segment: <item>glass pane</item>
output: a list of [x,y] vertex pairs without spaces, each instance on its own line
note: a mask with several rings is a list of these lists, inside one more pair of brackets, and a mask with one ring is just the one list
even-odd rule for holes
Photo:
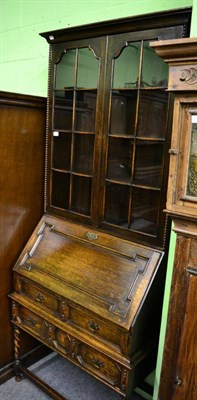
[[87,178],[79,176],[73,176],[72,197],[72,210],[81,214],[88,215],[90,214],[91,196],[91,192],[92,180],[89,178]]
[[144,137],[161,138],[165,138],[166,130],[167,105],[168,101],[168,93],[161,91],[150,91],[146,92],[141,92],[139,107],[138,125],[137,132],[138,136]]
[[52,186],[51,203],[53,206],[65,209],[69,209],[69,193],[70,175],[68,174],[55,171],[52,171]]
[[112,94],[111,117],[110,129],[110,133],[129,134],[134,136],[135,126],[136,105],[136,101],[137,97],[135,93],[127,91],[113,91]]
[[107,181],[106,190],[106,194],[105,217],[105,221],[120,226],[127,228],[128,228],[128,215],[129,205],[130,187],[128,186],[120,185],[108,182]]
[[188,182],[187,183],[187,195],[197,197],[197,115],[192,115],[191,134],[190,150],[189,157]]
[[157,231],[157,224],[159,205],[159,201],[160,193],[156,191],[137,188],[133,188],[132,201],[132,215],[130,229],[154,235],[156,235]]
[[56,77],[55,88],[61,90],[65,88],[73,88],[75,85],[75,63],[76,51],[75,49],[73,50],[67,50],[65,54],[62,57],[60,61],[56,66]]
[[73,166],[73,171],[76,172],[88,174],[92,174],[93,159],[94,147],[94,136],[92,135],[78,135],[76,134],[74,138],[74,145]]
[[168,85],[168,65],[161,58],[157,56],[154,49],[149,47],[149,42],[145,41],[144,43],[143,56],[142,72],[141,79],[141,86],[145,87],[167,87]]
[[95,130],[95,120],[96,106],[96,102],[97,92],[95,91],[77,91],[76,94],[76,102],[75,123],[75,130],[80,131],[94,132]]
[[136,150],[136,160],[135,164],[134,183],[151,186],[160,187],[162,178],[162,172],[163,152],[164,148],[163,144],[156,143],[151,141],[152,142],[144,141],[137,141]]
[[114,71],[113,88],[133,88],[137,87],[138,83],[139,71],[140,49],[141,45],[139,42],[130,42],[127,47],[125,47],[118,58],[114,60]]
[[70,170],[71,149],[71,138],[72,140],[71,134],[67,134],[59,132],[54,132],[53,141],[53,168],[59,169]]
[[65,130],[71,130],[72,128],[72,122],[73,102],[73,91],[61,91],[63,92],[57,91],[59,92],[55,92],[54,107],[54,129]]
[[83,48],[78,50],[78,68],[77,83],[77,87],[80,88],[97,88],[98,70],[99,63],[98,59],[96,59],[92,51],[88,48]]
[[131,169],[133,150],[133,143],[131,140],[118,138],[114,138],[110,137],[109,140],[108,166],[107,177],[110,179],[120,180],[122,181],[131,182]]

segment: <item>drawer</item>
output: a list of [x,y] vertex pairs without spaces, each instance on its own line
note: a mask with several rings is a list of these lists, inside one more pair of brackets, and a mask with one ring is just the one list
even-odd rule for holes
[[66,299],[60,297],[33,283],[29,280],[23,277],[16,275],[15,278],[15,286],[16,292],[26,297],[35,303],[35,304],[49,312],[74,328],[84,332],[90,337],[91,336],[99,339],[99,340],[107,342],[111,347],[115,347],[125,354],[127,354],[129,350],[127,348],[127,332],[122,331],[117,327],[114,324],[105,322],[99,319],[92,313],[83,311],[73,305],[67,303]]
[[65,332],[59,329],[57,329],[55,333],[55,337],[53,341],[53,345],[57,351],[61,354],[65,356],[86,371],[95,376],[112,387],[118,389],[122,391],[126,388],[126,382],[128,378],[129,372],[129,368],[127,368],[119,362],[115,361],[101,352],[88,345],[69,335]]
[[24,295],[42,308],[50,312],[54,315],[63,318],[68,318],[68,314],[69,310],[68,306],[62,301],[60,297],[52,293],[47,291],[41,287],[34,284],[30,281],[15,275],[15,288],[17,292],[21,295]]
[[99,377],[104,381],[113,386],[120,387],[121,375],[121,365],[111,359],[104,354],[82,343],[77,343],[75,350],[75,357],[80,365],[85,369],[90,372]]
[[121,331],[119,328],[114,325],[109,323],[109,324],[102,321],[96,317],[92,314],[87,312],[87,313],[73,307],[71,307],[70,312],[70,314],[69,323],[76,327],[86,331],[89,334],[94,335],[97,339],[102,339],[110,343],[114,346],[120,347],[121,341]]
[[48,337],[49,328],[49,324],[39,316],[38,315],[22,306],[15,303],[13,318],[13,321],[15,321],[23,328],[34,335],[35,336],[45,341]]
[[118,361],[87,344],[66,332],[66,324],[65,326],[65,330],[63,330],[41,317],[36,313],[14,301],[13,302],[12,322],[46,344],[48,346],[89,373],[121,393],[126,393],[128,380],[130,371],[130,364],[128,359],[128,366],[125,358]]
[[75,341],[70,334],[64,332],[53,324],[30,309],[22,305],[17,302],[11,296],[12,300],[12,322],[29,333],[41,340],[47,345],[48,345],[61,353],[61,354],[66,355],[72,354],[72,348]]

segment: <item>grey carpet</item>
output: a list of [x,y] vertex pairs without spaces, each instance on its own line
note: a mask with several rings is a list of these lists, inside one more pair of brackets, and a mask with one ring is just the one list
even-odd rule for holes
[[[29,368],[41,378],[42,378],[56,390],[69,400],[120,400],[120,396],[109,388],[98,381],[77,367],[56,354],[54,352]],[[15,379],[13,378],[3,384],[0,388],[0,400],[48,400],[52,399],[26,378],[23,378],[20,383],[16,383]],[[141,398],[137,394],[133,394],[131,400],[140,400]]]

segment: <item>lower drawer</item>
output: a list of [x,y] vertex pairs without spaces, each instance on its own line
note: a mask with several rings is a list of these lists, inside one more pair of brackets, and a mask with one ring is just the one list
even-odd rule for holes
[[13,321],[16,321],[19,326],[21,326],[21,328],[25,328],[28,332],[41,339],[44,341],[48,340],[49,326],[48,322],[33,312],[18,304],[14,303],[13,312]]
[[104,322],[88,311],[83,311],[72,304],[68,303],[68,301],[60,296],[51,292],[23,277],[15,273],[15,286],[16,292],[25,298],[30,299],[34,303],[44,310],[58,318],[66,324],[69,324],[78,330],[84,331],[84,332],[106,342],[113,347],[121,349],[122,353],[129,354],[130,337],[128,332],[121,331],[118,327],[113,324]]
[[13,304],[13,323],[17,325],[40,340],[47,345],[86,371],[122,394],[125,394],[127,390],[127,385],[130,369],[128,360],[128,367],[112,359],[112,358],[72,336],[65,331],[47,321],[43,318],[30,310],[14,301]]
[[69,335],[65,332],[60,330],[61,329],[56,329],[53,341],[54,346],[58,352],[69,357],[70,358],[81,367],[95,376],[98,376],[102,381],[106,382],[111,386],[116,387],[120,387],[121,383],[121,377],[123,366],[119,363],[115,361],[101,352],[88,345]]
[[77,343],[75,351],[75,356],[78,362],[81,366],[87,370],[91,371],[93,374],[98,376],[112,386],[120,386],[121,374],[121,369],[122,371],[121,365],[111,359],[100,352],[82,343]]

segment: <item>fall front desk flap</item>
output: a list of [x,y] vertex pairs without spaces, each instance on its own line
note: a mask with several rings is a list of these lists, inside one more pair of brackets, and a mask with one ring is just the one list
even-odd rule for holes
[[145,299],[164,254],[158,250],[136,244],[87,227],[46,215],[44,215],[35,230],[14,267],[15,271],[51,292],[57,294],[70,302],[90,310],[98,315],[128,330],[134,322],[135,318]]

